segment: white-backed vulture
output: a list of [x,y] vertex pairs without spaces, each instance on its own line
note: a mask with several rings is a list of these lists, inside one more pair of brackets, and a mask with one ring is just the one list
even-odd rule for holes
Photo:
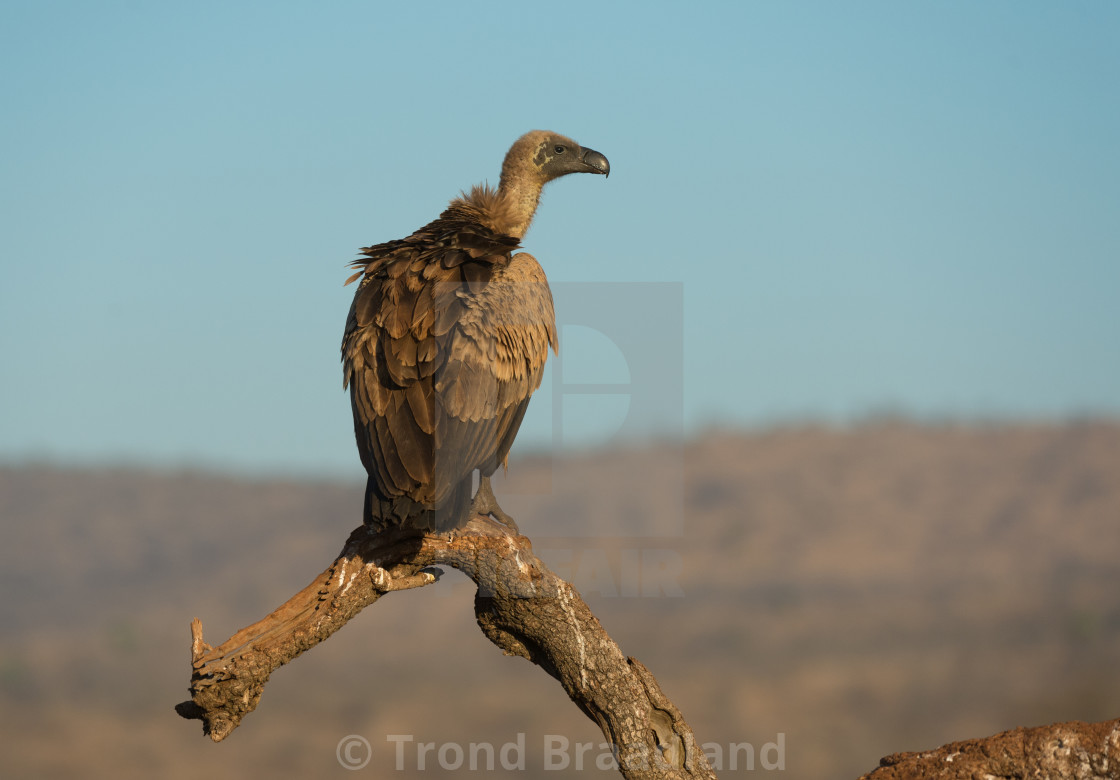
[[[516,252],[535,214],[544,184],[569,173],[610,174],[606,157],[554,132],[533,131],[517,139],[505,157],[497,190],[481,185],[453,200],[439,218],[405,238],[365,248],[348,283],[360,277],[342,343],[344,383],[350,390],[358,450],[368,475],[363,520],[375,529],[403,526],[446,533],[464,524],[474,510],[517,528],[497,504],[490,487],[490,477],[506,459],[533,392],[539,387],[549,347],[558,347],[552,297],[543,270],[531,254]],[[480,471],[479,487],[472,506],[473,471]]]

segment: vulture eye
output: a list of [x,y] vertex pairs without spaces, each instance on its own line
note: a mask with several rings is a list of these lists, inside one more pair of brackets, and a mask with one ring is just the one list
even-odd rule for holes
[[562,154],[566,151],[566,147],[562,145],[557,145],[553,148],[556,154]]

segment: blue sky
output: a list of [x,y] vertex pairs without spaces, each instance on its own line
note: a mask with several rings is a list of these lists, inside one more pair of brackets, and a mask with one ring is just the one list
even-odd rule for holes
[[[1120,6],[1111,2],[894,2],[562,3],[23,2],[0,5],[1,140],[0,457],[195,465],[351,476],[360,473],[337,351],[352,289],[341,286],[358,247],[405,235],[435,217],[457,191],[496,177],[502,155],[516,137],[532,127],[562,131],[611,158],[611,178],[570,177],[550,185],[526,243],[558,286],[565,362],[535,402],[518,447],[603,443],[617,437],[809,419],[844,422],[882,409],[935,418],[1052,418],[1120,412]],[[617,300],[633,330],[622,341],[590,325],[603,300]],[[564,388],[576,382],[620,386],[576,397]]]

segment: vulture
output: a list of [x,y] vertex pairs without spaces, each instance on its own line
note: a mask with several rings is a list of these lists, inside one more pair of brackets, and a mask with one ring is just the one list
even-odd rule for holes
[[[348,284],[359,279],[341,345],[345,387],[349,387],[358,452],[368,475],[363,520],[372,529],[404,528],[445,533],[462,527],[474,513],[492,516],[516,532],[516,523],[500,509],[490,486],[490,476],[505,462],[533,392],[539,387],[549,348],[558,348],[552,298],[544,272],[533,255],[517,251],[537,209],[543,185],[569,173],[610,174],[607,157],[552,131],[531,131],[517,140],[504,158],[497,190],[482,184],[454,199],[438,218],[404,238],[361,249]],[[479,471],[478,490],[473,492],[475,470]]]

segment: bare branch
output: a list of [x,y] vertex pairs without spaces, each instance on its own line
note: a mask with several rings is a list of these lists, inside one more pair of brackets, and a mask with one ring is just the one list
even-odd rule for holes
[[1046,778],[1050,780],[1104,780],[1117,777],[1120,760],[1120,719],[1097,723],[1067,722],[1032,728],[1019,728],[986,738],[951,743],[931,751],[894,754],[881,759],[881,766],[859,780],[972,780],[976,778]]
[[338,558],[305,588],[264,619],[240,631],[215,649],[204,643],[200,621],[192,622],[192,699],[175,707],[182,717],[203,720],[205,732],[216,742],[226,738],[257,705],[271,671],[319,643],[386,592],[431,584],[438,576],[429,567],[447,564],[462,571],[477,584],[475,615],[485,635],[508,654],[525,657],[557,679],[577,706],[599,725],[608,741],[615,747],[620,771],[627,778],[668,778],[715,777],[688,724],[642,664],[623,655],[575,589],[548,569],[532,552],[531,542],[524,536],[510,536],[505,527],[487,518],[475,517],[461,532],[451,536],[409,536],[395,532],[371,534],[363,527],[353,531]]
[[[620,772],[627,778],[714,778],[714,774],[683,715],[662,692],[652,674],[636,659],[625,657],[572,586],[552,573],[533,553],[528,538],[509,535],[503,525],[477,516],[456,536],[410,536],[391,532],[372,535],[363,527],[354,530],[336,560],[312,582],[266,618],[242,630],[214,649],[203,641],[201,621],[192,621],[192,699],[175,707],[182,717],[203,720],[205,732],[216,742],[226,738],[257,705],[271,672],[331,635],[364,608],[389,592],[428,585],[438,580],[437,564],[461,569],[478,584],[474,607],[481,630],[506,653],[529,659],[557,679],[580,709],[599,725],[607,740],[616,748]],[[1006,732],[986,738],[952,743],[930,752],[892,754],[862,780],[1001,778],[1038,776],[1066,780],[1086,780],[1113,777],[1120,758],[1120,720],[1089,724],[1073,722]]]

